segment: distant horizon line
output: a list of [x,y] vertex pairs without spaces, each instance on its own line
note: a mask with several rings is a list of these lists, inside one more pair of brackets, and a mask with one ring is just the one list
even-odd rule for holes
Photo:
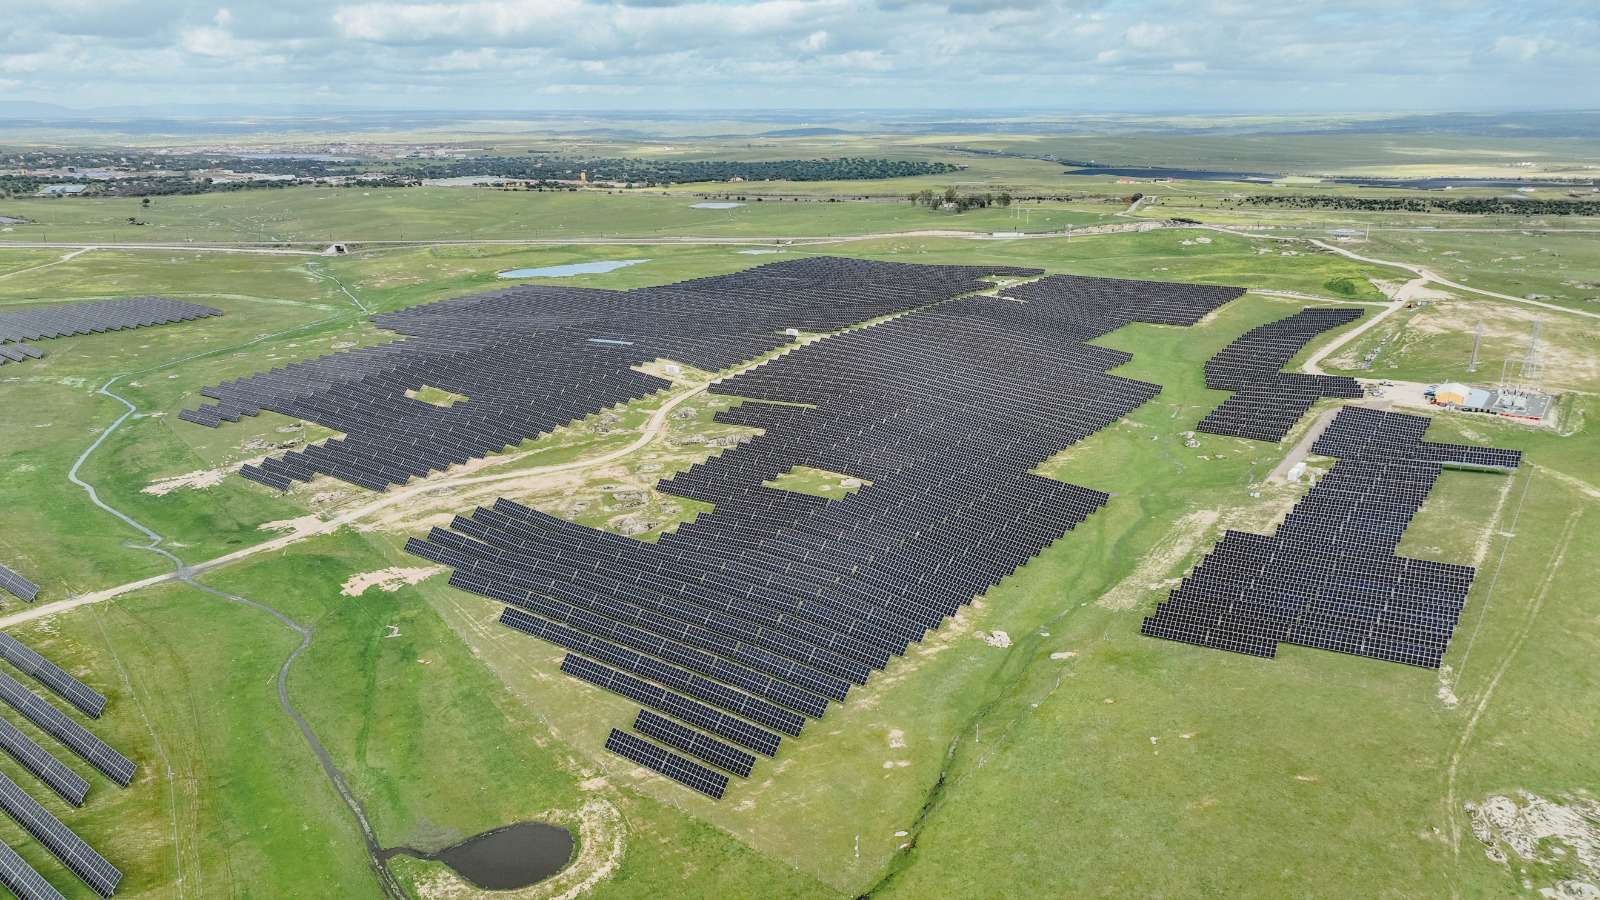
[[535,116],[630,115],[645,117],[673,117],[706,114],[772,114],[776,113],[941,115],[958,115],[979,118],[1006,118],[1019,115],[1162,117],[1230,116],[1314,117],[1345,116],[1471,115],[1476,116],[1589,114],[1600,113],[1600,107],[1502,108],[1438,108],[1279,110],[1239,108],[1194,109],[1102,109],[1034,106],[1001,107],[933,106],[880,107],[798,106],[774,107],[725,106],[705,107],[622,107],[511,109],[500,107],[394,107],[355,105],[292,104],[249,101],[193,103],[135,103],[98,106],[72,106],[49,100],[10,98],[0,101],[0,115],[22,107],[38,106],[71,113],[110,116],[137,114],[175,116],[237,115],[244,114],[299,115],[325,113],[386,115],[403,114],[481,115],[486,118]]

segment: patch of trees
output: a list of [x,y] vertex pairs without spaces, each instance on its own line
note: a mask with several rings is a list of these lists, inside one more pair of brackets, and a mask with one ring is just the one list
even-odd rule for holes
[[651,187],[688,182],[766,181],[773,180],[800,181],[869,180],[955,173],[965,168],[951,163],[842,157],[807,160],[758,161],[633,159],[609,158],[604,159],[484,157],[472,159],[398,163],[395,174],[416,179],[486,176],[496,178],[540,180],[576,180],[585,172],[589,181],[635,183]]
[[333,160],[302,159],[278,157],[252,158],[219,154],[161,154],[139,151],[86,149],[65,151],[27,151],[0,153],[0,169],[77,169],[79,173],[148,170],[152,169],[176,172],[189,172],[220,168],[239,173],[291,175],[304,178],[324,177],[351,170],[352,163]]
[[1348,210],[1380,212],[1437,212],[1482,215],[1600,216],[1600,201],[1557,199],[1494,197],[1411,197],[1372,198],[1319,195],[1254,195],[1238,201],[1245,205],[1284,207],[1302,209]]
[[85,196],[118,197],[140,197],[190,195],[284,188],[312,184],[333,187],[389,188],[406,186],[407,182],[393,177],[332,184],[311,179],[253,181],[215,181],[209,178],[193,179],[186,176],[162,176],[157,177],[120,179],[91,185]]
[[1331,293],[1347,297],[1356,297],[1360,290],[1356,283],[1349,277],[1338,277],[1327,280],[1322,287]]
[[942,192],[936,192],[928,188],[908,195],[907,199],[914,204],[924,206],[930,209],[953,209],[958,212],[964,212],[973,208],[986,208],[992,206],[1006,207],[1011,205],[1014,198],[1010,193],[995,194],[990,192],[963,194],[951,187]]
[[63,179],[16,175],[0,175],[0,197],[23,197],[35,195],[40,188],[52,183],[73,183]]

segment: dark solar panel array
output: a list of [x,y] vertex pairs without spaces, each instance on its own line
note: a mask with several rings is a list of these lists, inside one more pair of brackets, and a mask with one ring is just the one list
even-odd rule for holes
[[[323,424],[346,435],[241,469],[243,476],[280,490],[323,473],[376,490],[509,448],[591,414],[661,391],[671,382],[632,369],[662,358],[717,372],[790,343],[783,329],[828,331],[987,287],[981,275],[1037,275],[1037,270],[1002,267],[926,266],[817,257],[764,265],[738,273],[627,291],[529,285],[451,299],[373,317],[374,324],[406,336],[401,340],[315,359],[201,390],[219,403],[179,413],[185,420],[208,426],[269,410]],[[428,386],[468,398],[447,407],[421,402],[406,395]]]
[[63,896],[7,845],[0,841],[0,882],[21,900],[64,900]]
[[0,564],[0,588],[27,602],[34,602],[39,591],[39,587],[27,579]]
[[1235,391],[1234,395],[1201,420],[1196,430],[1204,433],[1280,442],[1318,400],[1327,397],[1359,399],[1365,395],[1359,383],[1350,377],[1285,373],[1280,370],[1318,334],[1361,318],[1363,310],[1346,308],[1306,307],[1299,313],[1253,329],[1231,343],[1205,364],[1205,380],[1207,388]]
[[88,782],[63,764],[29,737],[6,720],[0,718],[0,748],[64,799],[76,806],[82,806],[89,788]]
[[663,744],[691,755],[741,777],[748,778],[753,769],[755,757],[727,744],[692,730],[646,710],[640,710],[633,726],[634,730]]
[[86,762],[121,786],[127,787],[135,771],[134,764],[6,673],[0,670],[0,698],[35,725],[60,741]]
[[[1104,504],[1108,495],[1031,474],[1039,464],[1125,415],[1159,392],[1159,386],[1106,374],[1131,356],[1085,343],[1134,321],[1188,326],[1243,292],[1239,289],[1058,276],[1005,289],[1003,297],[966,296],[818,341],[712,386],[716,393],[748,399],[717,419],[762,427],[766,433],[659,483],[659,490],[712,504],[713,510],[650,543],[581,526],[502,499],[408,544],[410,552],[453,567],[451,584],[509,604],[501,622],[570,650],[562,670],[721,739],[698,742],[691,730],[646,713],[634,722],[639,733],[744,777],[753,758],[721,742],[774,756],[781,735],[797,735],[801,726],[960,609],[1033,558]],[[859,477],[868,485],[831,500],[768,487],[765,483],[802,465]]]
[[84,685],[76,678],[41,656],[8,634],[0,631],[0,655],[14,666],[38,680],[59,696],[90,717],[97,718],[101,715],[106,702],[103,696]]
[[606,749],[647,767],[693,789],[719,800],[723,797],[728,784],[727,776],[693,762],[683,757],[614,728],[605,743]]
[[[8,673],[0,669],[0,700],[122,787],[130,784],[136,766]],[[12,782],[0,775],[0,806],[95,890],[108,897],[122,875]],[[74,807],[83,805],[90,784],[10,722],[0,718],[0,750]],[[105,708],[105,698],[10,635],[0,631],[0,658],[42,683],[86,715],[98,718]],[[0,882],[19,897],[61,897],[47,882],[4,845],[0,843]],[[0,566],[0,587],[32,601],[38,587]]]
[[121,872],[4,775],[0,773],[0,808],[43,845],[64,865],[102,897],[111,897],[122,877]]
[[1347,406],[1314,445],[1313,452],[1340,459],[1297,504],[1272,537],[1231,530],[1142,625],[1144,634],[1265,657],[1275,657],[1277,644],[1285,642],[1437,669],[1455,629],[1475,572],[1472,567],[1400,557],[1394,551],[1444,466],[1511,469],[1521,462],[1518,451],[1423,442],[1428,418]]
[[169,298],[152,296],[97,302],[57,305],[0,313],[0,364],[41,357],[38,349],[18,342],[39,340],[174,323],[221,315],[221,310]]

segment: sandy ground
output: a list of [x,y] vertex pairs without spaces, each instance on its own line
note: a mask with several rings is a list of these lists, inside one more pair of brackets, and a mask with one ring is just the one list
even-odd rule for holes
[[991,646],[1002,648],[1009,648],[1012,642],[1007,632],[1000,630],[995,630],[991,633],[986,633],[982,631],[977,631],[973,634]]
[[179,489],[205,489],[221,484],[228,475],[235,473],[244,466],[259,464],[271,454],[264,454],[217,468],[192,472],[181,475],[158,479],[141,490],[142,493],[158,496],[163,496]]
[[[1428,335],[1457,333],[1474,334],[1480,322],[1484,327],[1485,350],[1480,355],[1478,372],[1486,381],[1497,380],[1507,345],[1516,348],[1519,355],[1529,342],[1536,322],[1545,321],[1537,352],[1544,365],[1545,376],[1552,384],[1576,384],[1600,379],[1600,353],[1595,352],[1594,329],[1575,324],[1563,317],[1554,319],[1546,312],[1511,306],[1458,300],[1447,294],[1439,301],[1410,319],[1404,327],[1414,333]],[[1559,328],[1550,327],[1552,322],[1559,323]]]
[[177,490],[186,488],[201,489],[212,487],[222,483],[231,470],[225,469],[213,469],[193,472],[182,475],[159,479],[142,489],[142,493],[158,496],[163,496]]
[[[1512,864],[1511,857],[1571,869],[1572,875],[1540,889],[1541,895],[1548,898],[1600,898],[1600,803],[1590,796],[1564,796],[1555,802],[1524,791],[1518,791],[1513,795],[1490,795],[1480,804],[1464,804],[1470,816],[1472,832],[1484,846],[1486,855],[1496,862]],[[1517,868],[1524,872],[1528,870],[1518,862]]]
[[396,592],[402,587],[415,584],[427,578],[445,571],[443,566],[412,568],[392,567],[378,571],[353,575],[342,585],[341,594],[345,596],[360,596],[373,587],[386,592]]

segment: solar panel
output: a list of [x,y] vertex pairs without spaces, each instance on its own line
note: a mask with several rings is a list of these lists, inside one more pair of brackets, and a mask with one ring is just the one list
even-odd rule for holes
[[40,357],[39,351],[25,344],[13,342],[46,340],[73,335],[100,333],[111,330],[169,324],[222,314],[221,310],[163,297],[140,297],[125,299],[37,307],[0,313],[0,363]]
[[0,719],[0,748],[74,806],[82,806],[89,789],[88,782],[64,765],[25,734],[4,719]]
[[0,808],[43,845],[64,865],[102,897],[111,898],[123,874],[5,776],[0,773]]
[[562,670],[574,676],[680,719],[728,740],[769,756],[776,755],[780,740],[778,736],[754,725],[718,711],[709,706],[655,686],[595,662],[569,654],[563,659]]
[[[775,755],[781,733],[793,736],[845,695],[1096,512],[1110,495],[1035,475],[1038,466],[1151,400],[1161,387],[1107,373],[1131,357],[1088,342],[1133,322],[1188,326],[1244,293],[1238,288],[1057,276],[1007,287],[1005,298],[985,295],[978,274],[1038,274],[810,258],[677,285],[623,292],[544,288],[459,298],[380,318],[406,340],[206,390],[219,404],[195,411],[196,420],[211,425],[264,409],[320,420],[351,437],[263,464],[251,479],[281,485],[345,467],[378,487],[437,465],[428,435],[461,434],[474,402],[485,415],[550,422],[596,410],[595,385],[613,386],[617,366],[663,357],[718,371],[768,350],[781,327],[838,332],[718,381],[709,389],[717,420],[762,430],[659,482],[656,490],[711,507],[651,543],[576,524],[503,499],[407,543],[407,551],[453,568],[450,584],[508,604],[501,622],[568,649],[562,670],[646,706],[633,727],[654,741],[745,778],[755,754]],[[782,489],[776,479],[803,466],[857,478],[859,486],[830,496]],[[395,395],[424,383],[473,398],[443,411]],[[469,350],[494,356],[495,370],[456,358]],[[522,437],[513,421],[489,443]]]
[[88,716],[97,718],[101,715],[106,701],[101,695],[85,686],[77,679],[6,633],[0,631],[0,655],[19,669],[34,677]]
[[0,672],[0,699],[15,709],[36,726],[59,740],[86,762],[121,786],[127,787],[136,769],[133,763],[4,672]]
[[1235,340],[1205,364],[1206,387],[1237,392],[1198,423],[1197,432],[1267,441],[1281,441],[1317,400],[1327,397],[1359,399],[1365,395],[1359,383],[1349,377],[1287,373],[1279,370],[1319,334],[1361,318],[1362,309],[1309,307],[1296,314],[1256,328]]
[[722,799],[728,784],[728,777],[617,729],[612,729],[604,747],[609,750],[715,799]]
[[0,589],[6,590],[19,598],[31,603],[36,597],[39,591],[39,587],[27,579],[0,564]]
[[0,841],[0,882],[21,900],[63,900],[63,896],[7,845]]
[[741,777],[749,777],[753,768],[755,757],[708,736],[699,733],[646,710],[640,710],[633,726],[635,730],[670,747],[684,752]]
[[1296,505],[1272,537],[1230,531],[1141,626],[1146,635],[1272,658],[1282,642],[1432,668],[1439,668],[1462,611],[1474,574],[1471,567],[1398,557],[1396,550],[1409,522],[1424,502],[1445,461],[1487,468],[1510,468],[1521,460],[1517,452],[1422,442],[1428,418],[1352,407],[1341,410],[1313,447],[1313,452],[1341,458]]

